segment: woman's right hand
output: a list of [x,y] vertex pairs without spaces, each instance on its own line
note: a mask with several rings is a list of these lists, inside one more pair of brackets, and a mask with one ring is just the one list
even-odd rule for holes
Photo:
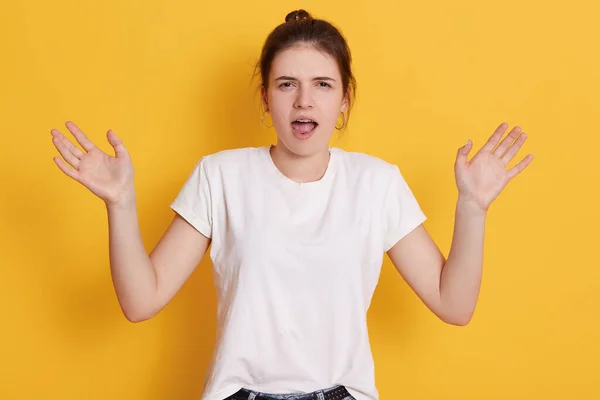
[[68,176],[79,182],[104,201],[107,206],[114,205],[133,200],[135,196],[133,180],[134,173],[131,158],[122,141],[111,129],[107,133],[107,138],[115,152],[115,157],[108,155],[93,144],[73,122],[67,121],[65,125],[85,151],[81,150],[65,137],[62,133],[55,129],[51,130],[53,143],[66,162],[59,157],[52,157],[60,169]]

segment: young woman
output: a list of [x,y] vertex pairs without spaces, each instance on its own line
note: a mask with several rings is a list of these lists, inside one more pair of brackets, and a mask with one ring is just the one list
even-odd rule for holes
[[470,321],[478,296],[482,270],[484,227],[488,207],[509,181],[531,162],[531,154],[507,172],[506,168],[527,137],[517,126],[500,142],[508,126],[503,122],[471,161],[466,160],[472,145],[470,141],[459,149],[454,167],[458,192],[453,242],[447,261],[422,225],[426,218],[397,167],[373,156],[328,147],[333,131],[345,128],[356,87],[347,43],[338,30],[328,22],[312,18],[305,10],[293,11],[266,39],[259,63],[263,105],[277,133],[277,145],[226,150],[201,157],[173,202],[174,220],[149,256],[144,249],[137,220],[131,158],[122,142],[110,129],[106,135],[115,152],[115,158],[99,150],[71,121],[65,125],[85,151],[80,150],[57,130],[52,130],[54,144],[64,159],[53,158],[60,169],[105,201],[109,220],[110,266],[116,293],[125,316],[131,321],[144,321],[159,312],[173,297],[199,263],[210,244],[218,302],[218,340],[206,378],[202,400],[243,399],[343,399],[374,400],[379,399],[365,317],[379,277],[385,251],[399,272],[431,311],[448,324],[464,325]]

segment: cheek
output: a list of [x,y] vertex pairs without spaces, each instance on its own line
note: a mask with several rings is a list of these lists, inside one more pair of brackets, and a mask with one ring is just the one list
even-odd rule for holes
[[322,108],[323,116],[329,124],[335,124],[337,120],[340,115],[341,107],[341,103],[334,101],[330,101],[325,104],[323,104]]
[[289,96],[285,96],[285,94],[280,92],[275,92],[270,94],[269,99],[270,109],[273,111],[278,111],[286,108],[289,101]]
[[288,122],[293,108],[293,97],[279,94],[271,97],[270,110],[272,119],[275,121],[282,121],[286,123]]

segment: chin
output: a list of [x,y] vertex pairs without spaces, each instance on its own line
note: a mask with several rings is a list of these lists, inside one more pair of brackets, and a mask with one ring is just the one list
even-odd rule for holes
[[278,135],[278,142],[284,146],[288,150],[292,153],[299,156],[307,156],[316,154],[322,151],[327,151],[329,148],[329,141],[332,135],[328,135],[326,138],[322,136],[322,128],[320,125],[311,137],[304,139],[297,138],[292,131],[287,131],[282,135]]
[[291,134],[283,140],[280,137],[279,142],[292,153],[298,156],[308,156],[316,154],[320,152],[328,150],[329,146],[328,141],[318,140],[313,140],[318,138],[313,138],[303,141],[297,139]]

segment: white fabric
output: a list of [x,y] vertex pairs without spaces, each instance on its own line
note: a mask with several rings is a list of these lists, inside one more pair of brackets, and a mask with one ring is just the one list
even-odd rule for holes
[[219,151],[200,159],[170,207],[212,241],[210,251],[218,300],[217,319],[217,342],[206,377],[202,400],[221,400],[243,388],[270,393],[310,392],[339,384],[344,385],[357,400],[375,400],[379,398],[375,383],[374,367],[367,329],[366,315],[379,278],[384,253],[405,235],[427,219],[397,167],[371,155],[331,148],[329,165],[324,176],[316,182],[296,183],[278,171],[266,146]]

